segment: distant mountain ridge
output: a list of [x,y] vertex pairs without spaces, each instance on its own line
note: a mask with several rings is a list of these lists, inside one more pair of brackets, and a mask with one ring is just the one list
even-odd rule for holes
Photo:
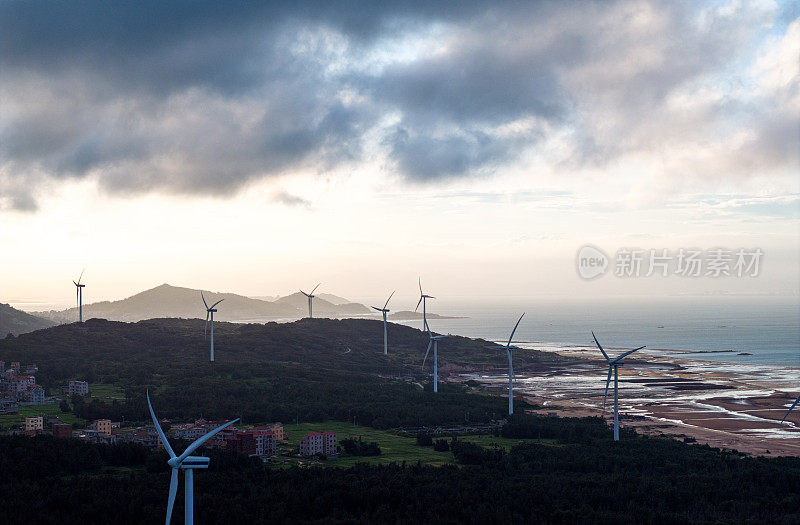
[[[205,318],[206,312],[201,297],[201,290],[163,284],[118,301],[105,301],[83,305],[84,319],[99,318],[116,321],[133,322],[155,318]],[[202,290],[208,304],[224,299],[217,309],[214,320],[227,321],[239,321],[265,319],[301,318],[307,316],[307,299],[300,292],[272,301],[263,300],[230,293],[221,293]],[[342,299],[343,303],[337,305],[317,295],[314,300],[314,315],[324,317],[340,317],[366,315],[370,313],[367,307],[358,303],[350,303],[345,299],[334,296],[337,300]],[[76,321],[78,316],[77,307],[64,310],[43,312],[39,315],[51,321],[60,323]]]
[[7,304],[0,303],[0,337],[4,337],[9,333],[17,335],[41,329],[50,327],[57,324],[47,319],[30,314],[14,308]]

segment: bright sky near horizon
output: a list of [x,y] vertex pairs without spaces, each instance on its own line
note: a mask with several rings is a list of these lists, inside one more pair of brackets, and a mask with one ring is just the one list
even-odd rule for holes
[[[713,293],[797,294],[800,281],[800,9],[796,1],[639,2],[383,2],[363,5],[295,2],[260,4],[142,2],[111,7],[105,2],[4,2],[0,11],[0,301],[71,302],[74,298],[73,281],[86,266],[86,302],[122,298],[162,283],[255,295],[285,294],[322,282],[321,290],[357,299],[387,295],[413,296],[418,275],[433,294],[464,297]],[[758,277],[643,276],[616,277],[615,254],[622,248],[667,250],[762,249]],[[604,250],[611,260],[607,274],[589,282],[576,272],[576,251],[587,243]]]

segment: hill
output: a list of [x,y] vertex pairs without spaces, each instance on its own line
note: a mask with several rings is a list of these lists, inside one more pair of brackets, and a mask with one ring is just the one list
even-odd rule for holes
[[17,335],[53,326],[55,323],[47,319],[32,315],[14,308],[7,304],[0,303],[0,337],[4,337],[9,333]]
[[[430,393],[431,359],[423,371],[422,360],[428,340],[425,332],[401,325],[390,324],[390,355],[382,354],[383,330],[382,321],[358,319],[312,319],[290,323],[244,324],[215,323],[215,363],[209,363],[208,341],[203,338],[203,320],[157,319],[132,323],[115,322],[96,319],[50,328],[0,342],[0,360],[38,363],[37,381],[52,393],[72,379],[115,385],[125,392],[126,402],[109,406],[96,400],[76,407],[76,415],[88,420],[103,416],[115,419],[146,420],[144,393],[147,388],[164,409],[164,417],[190,418],[241,415],[245,421],[292,420],[320,421],[327,419],[350,421],[355,416],[360,422],[380,428],[461,422],[468,411],[472,421],[486,422],[503,413],[506,401],[502,397],[479,394],[473,386],[441,385],[439,394]],[[500,353],[485,349],[486,341],[453,336],[440,346],[439,372],[441,378],[464,371],[505,370],[505,359]],[[571,359],[526,349],[514,356],[517,370],[544,367]]]
[[[83,305],[84,320],[94,318],[128,322],[134,322],[147,319],[171,317],[186,318],[205,318],[206,312],[201,297],[200,290],[164,284],[118,301],[105,301]],[[257,299],[231,293],[220,293],[203,290],[206,300],[210,304],[224,298],[215,315],[215,320],[226,321],[245,321],[275,319],[295,319],[307,316],[307,305],[305,297],[298,293],[272,301]],[[364,314],[370,312],[365,306],[354,303],[336,305],[318,298],[314,302],[314,312],[320,316],[341,317]],[[52,321],[61,323],[74,321],[78,318],[77,308],[71,308],[66,310],[45,312],[41,314]],[[302,297],[302,301],[298,300],[296,296]]]

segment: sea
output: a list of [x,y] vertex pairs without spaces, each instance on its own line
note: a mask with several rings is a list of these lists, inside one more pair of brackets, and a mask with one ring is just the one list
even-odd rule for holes
[[[602,299],[564,298],[481,300],[430,300],[427,311],[460,319],[429,319],[429,326],[435,332],[506,342],[520,314],[525,313],[513,341],[523,347],[553,348],[575,346],[593,346],[592,330],[605,348],[632,348],[642,346],[692,359],[800,368],[800,299],[796,296],[678,296],[674,297],[637,297]],[[415,328],[422,328],[422,321],[398,321]]]

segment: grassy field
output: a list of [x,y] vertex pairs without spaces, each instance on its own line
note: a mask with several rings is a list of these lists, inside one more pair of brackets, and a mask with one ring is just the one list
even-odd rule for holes
[[65,413],[61,412],[58,404],[52,405],[41,405],[19,406],[19,414],[4,415],[0,416],[0,429],[18,428],[22,426],[25,417],[43,416],[48,417],[57,417],[61,423],[65,423],[72,424],[74,428],[80,428],[86,423],[82,420],[77,418],[71,413]]
[[[360,462],[375,464],[402,463],[400,462],[414,463],[418,461],[424,464],[439,465],[454,463],[452,452],[435,452],[432,447],[417,446],[415,438],[399,436],[390,431],[377,430],[371,427],[357,426],[341,422],[331,421],[324,423],[289,424],[284,426],[284,436],[292,448],[296,446],[300,438],[313,431],[320,432],[328,430],[336,432],[338,440],[361,437],[364,441],[380,443],[381,455],[369,457],[355,457],[343,455],[337,458],[330,458],[323,463],[326,466],[348,467]],[[460,436],[458,440],[469,441],[485,447],[498,446],[507,449],[520,442],[519,440],[485,435],[476,435],[472,436]],[[303,464],[310,464],[310,460],[291,460]],[[543,441],[554,445],[552,441]]]
[[110,402],[116,399],[116,400],[125,401],[125,396],[124,391],[118,386],[113,384],[93,383],[89,385],[89,391],[92,398],[99,399],[103,401]]

